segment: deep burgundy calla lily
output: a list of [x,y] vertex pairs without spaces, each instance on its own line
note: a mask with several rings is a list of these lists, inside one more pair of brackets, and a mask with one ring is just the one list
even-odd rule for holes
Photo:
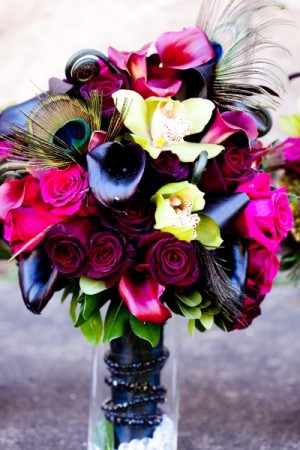
[[29,310],[35,314],[40,314],[51,298],[56,290],[62,288],[61,281],[62,279],[56,268],[51,267],[51,262],[47,256],[46,252],[41,248],[36,248],[24,257],[21,260],[19,266],[19,280],[23,299],[26,306]]
[[131,143],[124,145],[118,142],[107,142],[97,146],[87,154],[87,158],[89,185],[97,200],[102,204],[106,206],[111,206],[117,209],[122,209],[126,201],[131,198],[135,192],[143,174],[145,169],[146,157],[144,149],[139,144]]
[[171,313],[167,307],[163,305],[159,298],[165,290],[165,287],[158,283],[153,277],[148,264],[140,264],[125,274],[121,279],[119,285],[119,293],[126,304],[129,310],[138,320],[147,322],[158,323],[163,323],[171,317]]

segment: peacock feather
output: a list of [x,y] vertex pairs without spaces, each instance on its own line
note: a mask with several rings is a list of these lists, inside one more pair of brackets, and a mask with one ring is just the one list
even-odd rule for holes
[[8,162],[13,166],[18,166],[18,172],[27,172],[29,167],[33,169],[47,169],[55,167],[62,168],[72,163],[86,164],[85,159],[90,137],[93,131],[101,129],[101,112],[102,106],[101,97],[97,94],[93,93],[89,100],[85,100],[70,97],[65,94],[60,94],[48,95],[44,98],[40,98],[40,101],[28,115],[25,114],[27,119],[26,124],[27,129],[17,126],[12,126],[13,136],[8,138],[13,145],[14,148],[10,150],[11,154]]
[[197,26],[205,31],[209,38],[216,45],[216,49],[219,55],[212,83],[210,97],[217,105],[226,109],[241,110],[245,106],[252,109],[267,108],[275,109],[284,91],[284,87],[279,73],[280,69],[271,60],[261,55],[274,47],[286,51],[283,47],[263,35],[265,29],[272,25],[288,23],[288,21],[274,18],[274,12],[278,9],[285,9],[281,3],[271,0],[231,0],[227,2],[223,0],[202,0],[200,11],[196,22]]

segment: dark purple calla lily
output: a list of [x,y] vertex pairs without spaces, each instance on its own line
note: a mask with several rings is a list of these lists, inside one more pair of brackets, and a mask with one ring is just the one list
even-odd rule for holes
[[94,147],[87,155],[89,185],[96,199],[103,205],[112,207],[116,209],[123,209],[126,201],[132,197],[135,192],[144,172],[146,160],[145,152],[140,145],[133,143],[126,144],[124,145],[118,142],[108,142]]
[[35,314],[40,314],[51,298],[55,291],[62,288],[61,281],[62,279],[56,268],[51,267],[51,262],[42,248],[36,248],[20,261],[19,266],[19,280],[23,299],[26,306],[29,310]]
[[150,266],[147,264],[140,264],[125,274],[121,279],[119,285],[119,293],[126,304],[129,310],[138,320],[147,322],[158,323],[163,323],[171,317],[171,313],[167,307],[163,305],[159,298],[165,290],[165,287],[158,283],[153,277],[151,273]]

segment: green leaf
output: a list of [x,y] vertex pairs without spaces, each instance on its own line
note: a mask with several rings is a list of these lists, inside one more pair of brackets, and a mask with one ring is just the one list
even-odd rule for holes
[[187,295],[189,296],[176,293],[175,295],[179,298],[181,302],[188,306],[192,307],[199,306],[202,301],[202,297],[200,293],[197,291],[192,291],[192,292]]
[[206,330],[210,330],[213,327],[214,323],[214,315],[212,314],[202,313],[202,315],[200,319],[199,319],[201,323],[204,327]]
[[110,422],[104,417],[98,421],[96,427],[95,431],[96,437],[97,447],[102,449],[105,450],[114,450],[114,437],[113,424]]
[[144,322],[140,321],[132,315],[130,315],[130,322],[131,328],[134,334],[140,338],[145,340],[149,342],[152,346],[152,347],[156,347],[158,345],[160,338],[161,327],[160,324],[156,324],[148,322]]
[[82,276],[79,282],[80,288],[82,292],[88,295],[93,295],[101,292],[107,289],[107,288],[104,281],[100,280],[95,280],[91,279],[86,276]]
[[198,331],[203,332],[207,331],[206,330],[205,327],[201,324],[200,320],[196,320],[195,323],[195,325]]
[[72,298],[71,302],[70,303],[70,307],[69,312],[72,320],[75,325],[77,319],[76,318],[76,311],[78,304],[78,302],[76,298]]
[[72,298],[76,298],[79,297],[79,292],[80,292],[78,283],[77,282],[70,283],[67,285],[63,291],[63,293],[61,299],[61,303],[63,303],[66,299],[68,296],[72,294]]
[[180,310],[185,317],[189,319],[200,319],[201,315],[202,315],[200,307],[191,307],[187,306],[180,302],[178,302],[178,306]]
[[193,337],[194,336],[195,326],[195,319],[190,319],[188,322],[188,333],[190,337]]
[[122,299],[119,302],[111,301],[105,319],[104,326],[103,343],[109,343],[113,339],[120,337],[124,334],[128,320],[129,313],[127,308]]
[[204,309],[211,305],[211,301],[208,299],[203,299],[200,305],[198,306],[202,309]]
[[99,344],[102,334],[103,326],[100,312],[98,312],[88,320],[83,323],[80,328],[82,333],[90,344],[95,345]]
[[216,326],[217,326],[222,330],[226,332],[227,331],[228,331],[225,323],[220,315],[219,315],[214,318],[214,319]]
[[99,293],[95,295],[89,295],[85,294],[85,296],[82,313],[84,318],[87,320],[95,314],[104,305],[107,300],[105,296],[101,295],[101,293]]
[[74,327],[77,328],[82,326],[86,321],[86,320],[83,315],[83,310],[84,306],[85,305],[81,304],[79,313],[74,323]]
[[7,260],[11,258],[12,254],[11,250],[7,243],[1,239],[0,240],[0,259],[3,260]]

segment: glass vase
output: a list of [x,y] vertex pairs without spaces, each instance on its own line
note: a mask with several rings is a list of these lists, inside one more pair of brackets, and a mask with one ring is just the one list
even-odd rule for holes
[[178,339],[176,343],[176,320],[172,320],[163,326],[160,341],[156,347],[152,347],[148,342],[135,336],[129,328],[121,338],[113,339],[110,344],[101,344],[93,349],[88,438],[88,450],[177,450],[177,434],[179,401],[177,367]]

